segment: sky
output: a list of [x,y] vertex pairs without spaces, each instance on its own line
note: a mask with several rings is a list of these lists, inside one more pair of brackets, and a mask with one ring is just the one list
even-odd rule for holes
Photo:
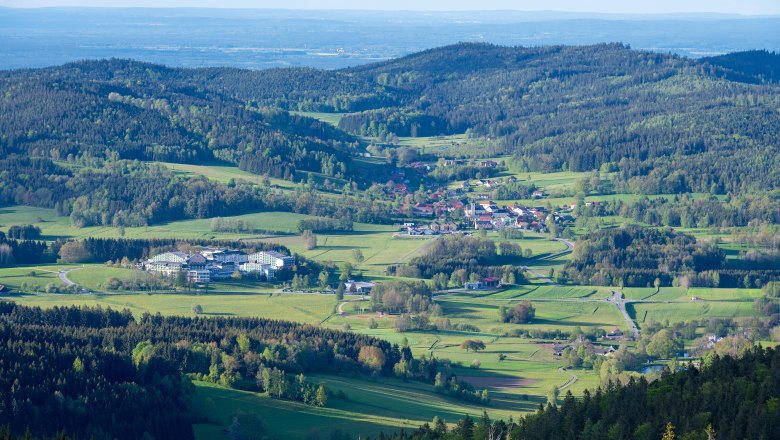
[[307,9],[408,10],[452,11],[475,10],[565,11],[578,12],[653,14],[705,12],[752,15],[780,15],[780,0],[593,0],[589,1],[577,0],[549,0],[539,1],[511,0],[403,0],[381,1],[359,0],[197,0],[0,0],[0,6],[22,8],[39,7],[187,7],[244,8]]

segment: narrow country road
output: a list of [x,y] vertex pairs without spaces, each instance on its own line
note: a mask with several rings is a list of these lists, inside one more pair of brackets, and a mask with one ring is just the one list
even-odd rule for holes
[[343,308],[347,303],[352,302],[356,302],[363,301],[364,299],[361,295],[361,298],[356,299],[344,300],[339,304],[337,308],[337,312],[339,315],[343,315],[345,313],[343,309]]
[[562,391],[574,384],[578,380],[578,376],[573,374],[572,374],[569,380],[562,385],[558,390]]
[[575,243],[567,239],[561,238],[553,238],[550,240],[560,242],[566,245],[567,249],[549,254],[538,257],[537,260],[551,260],[563,255],[565,255],[572,252],[575,246]]
[[[565,250],[533,258],[533,260],[540,261],[551,260],[563,255],[571,253],[575,247],[575,243],[569,240],[561,238],[553,238],[550,240],[560,242],[566,245],[566,249]],[[528,266],[525,265],[520,268],[530,273],[535,276],[541,281],[548,284],[558,284],[547,276]]]
[[58,273],[58,277],[61,282],[66,286],[64,287],[70,287],[77,284],[73,282],[68,278],[68,274],[73,271],[81,269],[82,268],[74,268],[72,269],[64,270],[60,270]]
[[607,300],[616,305],[629,327],[631,331],[632,335],[635,340],[639,338],[640,333],[638,328],[627,312],[626,307],[626,302],[623,296],[622,292],[616,290],[612,292],[612,296]]
[[555,284],[555,282],[547,276],[539,272],[534,269],[532,269],[527,266],[522,266],[521,268],[525,271],[526,271],[537,277],[539,280],[545,283],[551,284]]

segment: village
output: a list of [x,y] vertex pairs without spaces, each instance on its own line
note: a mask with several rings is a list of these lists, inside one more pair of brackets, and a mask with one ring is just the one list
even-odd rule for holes
[[[562,229],[553,227],[552,223],[562,227],[573,223],[575,219],[572,215],[575,205],[562,206],[555,209],[548,204],[534,203],[532,207],[518,203],[500,205],[492,200],[521,199],[525,198],[541,202],[550,196],[547,192],[533,185],[524,186],[515,175],[496,177],[505,170],[504,165],[491,160],[471,161],[456,159],[441,159],[435,164],[416,162],[408,163],[406,168],[397,168],[389,175],[387,183],[378,190],[384,198],[398,201],[402,206],[394,211],[398,217],[433,220],[430,224],[408,221],[402,224],[402,229],[408,236],[425,236],[458,233],[470,230],[499,230],[507,228],[543,233]],[[459,167],[477,171],[478,178],[471,178],[449,187],[436,187],[438,181],[433,178],[436,170]],[[410,186],[419,182],[421,187],[416,191],[411,190]]]

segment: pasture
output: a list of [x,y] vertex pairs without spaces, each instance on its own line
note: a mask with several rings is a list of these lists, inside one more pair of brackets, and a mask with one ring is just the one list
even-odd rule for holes
[[349,113],[335,113],[313,112],[291,111],[289,113],[301,116],[308,117],[330,124],[337,127],[342,117]]
[[220,388],[208,383],[197,382],[196,407],[209,415],[211,423],[203,423],[195,426],[196,438],[218,438],[237,412],[259,415],[265,423],[268,434],[282,438],[304,438],[313,432],[326,439],[336,431],[376,436],[381,432],[388,433],[403,429],[414,429],[437,416],[449,422],[454,422],[467,415],[478,419],[484,409],[493,417],[506,419],[535,409],[539,402],[533,400],[525,401],[494,398],[490,405],[485,407],[435,393],[432,385],[385,378],[371,380],[324,375],[308,376],[313,383],[321,383],[336,393],[343,392],[346,398],[331,396],[326,407],[318,408],[295,402],[272,399],[261,394]]
[[673,323],[712,318],[747,318],[755,315],[752,305],[752,301],[707,301],[705,302],[680,302],[658,303],[631,303],[626,306],[629,314],[641,328],[643,324],[654,322],[662,323],[667,321]]
[[[212,218],[175,221],[142,227],[125,227],[123,236],[120,227],[94,226],[82,228],[71,227],[69,217],[58,216],[53,209],[39,208],[18,205],[0,208],[0,230],[6,231],[13,225],[32,224],[41,228],[45,240],[54,240],[59,238],[72,239],[80,239],[89,237],[108,238],[164,238],[187,239],[225,239],[258,238],[267,237],[269,234],[258,234],[234,232],[215,232],[211,230]],[[308,215],[285,212],[267,211],[227,217],[224,219],[239,220],[252,224],[256,229],[275,234],[298,234],[297,224],[300,220],[313,217]],[[365,225],[364,228],[370,230],[377,225]]]
[[203,309],[201,316],[231,316],[260,317],[272,319],[284,319],[303,323],[318,324],[332,313],[336,304],[333,295],[296,295],[292,294],[276,295],[270,293],[151,294],[48,294],[13,296],[12,300],[24,305],[48,308],[58,306],[99,306],[105,308],[110,307],[117,310],[129,309],[137,317],[144,313],[160,313],[167,316],[195,316],[191,306],[198,303]]

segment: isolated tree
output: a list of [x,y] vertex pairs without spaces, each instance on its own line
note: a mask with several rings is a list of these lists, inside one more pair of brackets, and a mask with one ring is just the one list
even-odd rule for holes
[[512,309],[509,310],[505,307],[499,308],[499,314],[502,322],[510,322],[516,324],[523,324],[532,321],[535,316],[535,308],[530,301],[525,300],[515,305]]
[[317,390],[315,399],[316,405],[317,406],[322,407],[326,406],[328,398],[327,393],[327,392],[324,385],[320,384]]
[[336,299],[339,301],[343,300],[345,291],[346,289],[344,282],[340,282],[337,289],[336,290]]
[[670,422],[668,422],[664,433],[662,437],[662,440],[675,440],[676,436],[675,433],[675,429],[674,425]]
[[370,368],[377,371],[381,370],[386,360],[385,354],[380,347],[369,345],[363,345],[360,349],[358,356],[358,361]]
[[557,404],[557,402],[560,392],[560,390],[557,385],[554,385],[549,391],[547,397],[548,404],[553,405],[553,406]]
[[352,254],[354,261],[358,264],[362,263],[365,259],[361,249],[357,248],[356,248],[352,250]]
[[187,275],[185,271],[183,270],[179,270],[176,274],[175,282],[178,287],[182,287],[186,285],[187,281]]
[[202,314],[203,312],[203,307],[199,304],[193,304],[192,307],[192,311],[197,315]]
[[342,281],[345,281],[349,279],[351,275],[351,273],[353,269],[352,265],[348,262],[344,261],[339,264],[340,278],[338,278]]
[[234,416],[231,425],[226,429],[226,433],[230,440],[240,440],[244,439],[244,436],[242,428],[238,419],[238,416]]
[[319,287],[324,289],[324,288],[328,287],[329,275],[330,275],[328,271],[324,270],[323,270],[319,273],[318,277],[318,281]]
[[309,251],[317,247],[317,238],[315,234],[310,230],[305,230],[302,235],[303,241],[305,246]]
[[467,351],[472,351],[476,352],[485,349],[485,345],[483,341],[479,340],[472,340],[468,339],[470,340],[465,340],[461,343],[460,348]]
[[0,267],[11,266],[14,262],[13,254],[13,250],[7,243],[2,243],[0,246]]
[[83,241],[69,241],[62,245],[59,250],[60,260],[64,263],[83,263],[88,262],[92,259],[92,255],[90,253],[85,247]]

